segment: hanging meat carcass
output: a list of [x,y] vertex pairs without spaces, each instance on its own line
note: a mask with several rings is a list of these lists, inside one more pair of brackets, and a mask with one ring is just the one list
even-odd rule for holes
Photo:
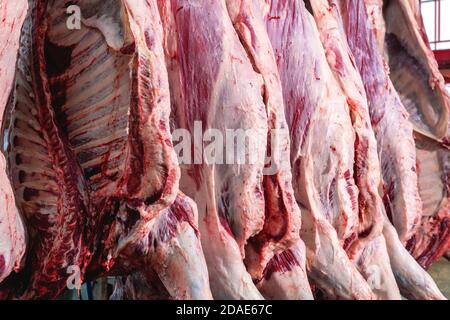
[[353,167],[355,136],[350,117],[348,104],[328,65],[315,22],[302,1],[266,0],[265,13],[267,28],[275,53],[282,82],[286,114],[290,130],[291,144],[291,162],[293,166],[293,182],[297,200],[302,209],[302,236],[307,248],[307,261],[310,277],[325,294],[328,298],[365,299],[375,298],[371,288],[348,257],[343,247],[346,240],[357,236],[359,227],[358,210],[358,191],[353,178]]
[[348,253],[366,279],[373,283],[373,290],[379,299],[400,299],[400,293],[392,271],[385,240],[382,231],[384,223],[383,206],[382,200],[379,194],[379,189],[381,181],[380,172],[380,163],[378,157],[377,144],[370,120],[369,110],[364,87],[360,74],[355,65],[353,56],[347,43],[337,7],[327,0],[316,0],[308,2],[317,24],[328,62],[334,75],[347,98],[351,118],[356,137],[355,144],[355,162],[354,169],[355,181],[359,190],[359,213],[360,225],[357,239],[349,239]]
[[[442,176],[448,162],[446,96],[429,50],[415,1],[385,2],[384,13],[380,0],[353,1],[219,0],[192,1],[184,0],[29,1],[28,17],[25,1],[10,4],[0,0],[0,16],[12,32],[1,34],[8,46],[0,53],[1,83],[6,89],[1,97],[3,137],[7,164],[1,179],[5,205],[0,217],[0,298],[55,298],[69,285],[70,271],[80,282],[107,275],[117,276],[114,299],[190,299],[227,298],[312,299],[306,268],[315,288],[327,298],[364,299],[400,299],[399,288],[407,298],[444,298],[432,280],[405,249],[405,243],[425,265],[446,251],[447,178]],[[385,52],[396,80],[408,80],[411,75],[397,68],[407,54],[425,63],[430,80],[423,99],[411,100],[403,82],[396,83],[403,106],[390,80],[382,56]],[[413,32],[405,37],[391,17],[399,11]],[[414,167],[414,143],[404,104],[413,116],[418,167]],[[422,211],[414,181],[418,181],[425,212],[421,226],[416,226]],[[25,233],[22,220],[28,232],[28,251],[24,265]],[[303,210],[301,230],[299,205]],[[182,160],[181,173],[176,156]],[[410,49],[418,41],[419,50]]]
[[418,3],[414,0],[406,1],[384,1],[384,16],[386,29],[384,46],[382,48],[386,54],[390,69],[390,76],[399,95],[409,114],[409,120],[414,125],[415,135],[419,191],[423,204],[423,212],[420,226],[407,243],[407,247],[424,268],[428,268],[430,264],[441,257],[450,246],[450,134],[449,127],[450,97],[445,87],[444,78],[440,72],[427,38]]
[[417,220],[421,215],[421,202],[418,194],[415,155],[415,145],[413,139],[412,125],[408,123],[408,113],[404,108],[387,72],[383,57],[379,49],[376,36],[381,28],[376,23],[377,19],[369,19],[364,1],[333,1],[342,15],[343,29],[346,33],[349,46],[355,58],[355,63],[359,70],[363,81],[367,97],[371,121],[378,144],[378,151],[381,164],[382,181],[383,185],[382,191],[386,215],[396,228],[397,233],[386,218],[383,233],[387,243],[392,269],[403,295],[412,299],[443,299],[444,297],[430,276],[416,262],[408,253],[403,246],[405,242],[415,231]]
[[162,45],[162,31],[156,1],[71,1],[84,12],[80,27],[74,29],[67,26],[66,1],[32,1],[22,33],[11,103],[9,107],[8,146],[9,172],[19,208],[24,216],[30,236],[27,263],[20,282],[24,287],[16,286],[11,294],[25,298],[55,298],[65,289],[69,270],[77,270],[81,281],[103,274],[125,274],[138,270],[153,269],[173,298],[210,298],[208,275],[196,227],[196,205],[178,190],[179,169],[169,130],[170,97]]
[[[348,47],[341,20],[338,3],[334,1],[329,2],[325,1],[315,1],[311,3],[322,34],[322,40],[327,51],[328,60],[341,84],[353,104],[359,112],[352,117],[354,119],[359,116],[362,120],[369,119],[367,100],[361,77],[355,66],[353,56]],[[413,277],[420,279],[423,273],[408,255],[399,242],[397,237],[388,220],[384,219],[384,231],[391,258],[394,271],[399,276],[399,271],[409,266],[409,272],[415,274]],[[366,170],[370,173],[373,169],[372,177],[379,171],[378,160],[376,157],[370,157],[370,163]],[[383,24],[378,25],[380,20],[373,13],[371,22],[379,29],[383,29]],[[378,177],[366,180],[361,180],[366,182],[364,183],[379,185],[380,181]],[[364,129],[372,125],[368,123],[356,130],[363,138]],[[390,292],[395,292],[392,282],[388,283],[384,282],[386,287],[391,288]],[[360,162],[355,162],[359,165],[356,170],[358,172],[358,167],[364,168],[361,164],[367,164],[368,160]],[[375,256],[377,256],[369,244],[367,251]],[[392,269],[386,262],[381,270]],[[409,290],[409,288],[404,288],[404,282],[398,281],[403,290]],[[379,261],[388,260],[381,255],[377,260]],[[430,278],[425,276],[425,279],[431,283]],[[365,151],[370,153],[370,149],[366,147]],[[370,146],[370,139],[368,139],[369,144],[363,144]],[[440,297],[437,293],[433,296]],[[365,190],[361,186],[359,190]],[[396,295],[390,295],[393,299]],[[372,204],[369,208],[374,209]],[[372,152],[376,152],[376,148]],[[375,171],[374,168],[378,167]],[[431,288],[435,287],[430,285]]]
[[[271,47],[257,7],[252,1],[208,1],[195,2],[184,0],[165,1],[161,0],[159,4],[165,32],[166,53],[171,89],[173,120],[176,129],[184,129],[194,137],[196,125],[201,125],[200,135],[216,130],[225,137],[230,130],[251,133],[244,139],[259,137],[256,142],[245,142],[245,158],[256,155],[256,161],[240,163],[227,163],[217,155],[212,163],[208,163],[202,147],[194,151],[201,161],[182,166],[181,189],[195,200],[199,208],[199,221],[213,294],[217,298],[262,298],[258,288],[268,298],[312,298],[305,273],[303,245],[299,239],[300,211],[294,199],[288,153],[290,148],[281,95],[281,87]],[[266,154],[271,156],[271,168],[266,168],[264,162]],[[225,148],[217,152],[228,159],[230,150]],[[295,244],[295,248],[288,251]]]

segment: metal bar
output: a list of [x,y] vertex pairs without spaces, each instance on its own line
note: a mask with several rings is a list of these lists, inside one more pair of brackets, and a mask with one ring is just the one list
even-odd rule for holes
[[438,36],[437,38],[440,43],[441,39],[441,0],[438,0],[438,15],[436,21],[437,19],[438,29]]
[[443,40],[439,41],[430,41],[429,40],[430,44],[441,43],[446,43],[450,42],[450,40]]
[[[435,41],[438,41],[437,19],[438,11],[437,3],[435,0],[434,5],[434,35]],[[436,51],[437,47],[437,46],[436,43],[434,48]]]

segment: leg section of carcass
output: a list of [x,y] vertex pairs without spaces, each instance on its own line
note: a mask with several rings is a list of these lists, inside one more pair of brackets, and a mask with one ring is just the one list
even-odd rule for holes
[[302,240],[300,241],[290,249],[285,251],[280,254],[276,255],[271,259],[264,272],[264,278],[256,285],[266,299],[279,300],[313,300],[313,295],[306,274],[306,263],[305,246]]
[[151,231],[148,238],[150,251],[149,260],[150,264],[165,287],[170,295],[177,299],[211,299],[212,297],[209,285],[208,273],[202,249],[196,224],[197,214],[195,205],[193,201],[183,195],[179,195],[173,205],[162,212],[155,220]]
[[401,295],[392,270],[385,239],[382,234],[372,240],[365,243],[359,252],[352,259],[360,272],[366,280],[374,293],[377,299],[388,300],[401,300]]
[[[114,298],[136,299],[142,297],[149,299],[166,296],[173,299],[188,300],[204,300],[212,298],[209,283],[208,272],[200,241],[200,237],[197,226],[197,211],[195,203],[183,194],[179,193],[174,203],[169,207],[160,211],[158,215],[147,223],[145,227],[140,229],[141,235],[138,240],[122,245],[114,268],[110,270],[110,274],[119,275],[129,275],[122,278],[117,278]],[[142,285],[135,285],[143,278]],[[126,230],[117,230],[121,233]]]
[[431,276],[425,271],[407,251],[401,242],[395,229],[390,223],[389,221],[386,221],[383,233],[385,238],[390,258],[392,269],[403,296],[409,299],[430,300],[445,300],[445,298],[438,288]]

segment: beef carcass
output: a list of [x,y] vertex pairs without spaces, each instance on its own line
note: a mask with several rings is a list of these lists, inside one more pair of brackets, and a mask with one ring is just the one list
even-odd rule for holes
[[[203,247],[208,265],[212,292],[215,298],[253,299],[262,297],[253,282],[270,298],[288,294],[293,298],[311,298],[309,286],[305,284],[306,276],[292,277],[296,274],[304,273],[303,259],[284,260],[279,257],[292,256],[291,252],[283,252],[299,241],[300,212],[293,195],[289,160],[286,154],[290,148],[288,136],[284,133],[287,129],[283,113],[280,82],[267,36],[252,1],[194,1],[180,0],[168,1],[160,0],[159,4],[165,31],[166,54],[171,88],[173,117],[176,130],[183,130],[196,139],[196,126],[200,126],[200,139],[214,130],[225,138],[231,130],[250,135],[236,137],[244,140],[244,155],[247,160],[251,154],[254,161],[225,162],[224,154],[228,160],[230,150],[219,143],[214,160],[209,162],[206,157],[207,149],[193,143],[195,163],[191,162],[182,167],[181,189],[195,200],[199,209],[199,222]],[[271,152],[274,167],[265,169],[265,152]],[[292,294],[282,288],[287,284],[293,287],[288,278],[297,282],[296,289]],[[297,245],[297,253],[301,254],[302,245]],[[232,157],[237,147],[231,148]]]
[[[15,198],[7,175],[6,162],[4,155],[0,152],[0,284],[13,270],[18,272],[22,265],[22,259],[25,253],[26,246],[25,229],[20,215],[15,203]],[[0,49],[0,127],[4,126],[5,108],[10,98],[9,94],[14,82],[15,65],[17,57],[20,38],[20,33],[27,11],[27,0],[20,0],[14,2],[3,0],[0,3],[0,23],[2,31],[0,33],[0,43],[2,43],[2,49]]]
[[[412,235],[420,220],[422,208],[417,186],[417,175],[415,149],[412,130],[412,126],[407,120],[408,115],[399,98],[389,78],[383,58],[379,51],[375,35],[375,25],[370,23],[378,20],[368,20],[366,12],[364,21],[355,20],[360,18],[357,14],[358,10],[366,9],[364,1],[345,3],[341,1],[342,5],[341,10],[345,15],[346,28],[349,44],[352,50],[366,89],[372,125],[377,139],[384,185],[384,194],[383,198],[388,216],[398,231],[401,240],[404,244]],[[371,28],[363,33],[362,28]],[[363,59],[370,61],[370,63],[364,63]],[[361,25],[358,32],[354,29]],[[393,143],[401,140],[404,143]],[[390,123],[398,124],[394,127]],[[372,49],[367,53],[368,47]]]
[[449,97],[442,74],[439,72],[438,65],[429,44],[421,18],[407,0],[398,1],[384,1],[384,15],[385,23],[384,48],[389,62],[391,79],[400,96],[405,107],[409,113],[409,119],[414,126],[414,130],[420,134],[439,141],[444,139],[448,135],[449,107]]
[[[390,263],[404,294],[411,298],[442,298],[433,281],[409,255],[385,214],[376,190],[380,182],[374,135],[370,126],[374,124],[383,162],[385,149],[403,155],[401,148],[388,149],[393,132],[379,127],[400,119],[405,137],[407,117],[383,66],[381,55],[385,32],[391,26],[383,24],[380,6],[369,22],[364,10],[377,8],[378,1],[340,4],[348,17],[358,18],[341,26],[337,0],[307,2],[310,11],[314,13],[319,30],[301,0],[228,0],[214,1],[170,0],[74,0],[33,1],[18,41],[27,6],[23,3],[1,6],[2,23],[11,24],[11,35],[1,32],[8,45],[0,54],[0,62],[18,60],[16,68],[7,68],[0,81],[6,88],[1,105],[6,111],[2,123],[8,174],[0,178],[7,205],[0,217],[0,259],[0,277],[6,278],[12,270],[19,271],[26,243],[20,212],[28,226],[29,250],[24,271],[5,279],[0,290],[0,297],[55,298],[65,288],[71,269],[81,281],[107,275],[118,276],[114,298],[149,299],[211,299],[207,263],[215,297],[224,298],[312,299],[305,268],[327,298],[399,298]],[[413,177],[400,170],[389,190],[382,190],[391,218],[404,238],[415,231],[414,248],[423,248],[424,243],[440,244],[433,233],[417,238],[411,211],[401,214],[402,201],[391,206],[390,197],[397,192],[395,182],[411,182]],[[422,163],[441,163],[437,170],[427,170],[422,182],[434,181],[449,161],[445,153],[439,153],[449,144],[445,137],[436,137],[439,125],[427,118],[428,132],[419,132],[424,140]],[[354,22],[364,37],[361,46],[374,61],[357,52],[354,61],[343,35]],[[182,188],[199,203],[200,226],[195,202],[178,190],[180,173],[174,148],[182,159],[194,155],[194,164],[188,163],[182,170]],[[381,92],[391,105],[389,117],[374,108]],[[79,27],[73,27],[65,9],[81,8],[82,16]],[[171,105],[175,141],[189,137],[194,140],[173,147],[168,123]],[[367,65],[361,80],[355,66]],[[304,209],[303,226],[300,232],[300,204]],[[367,83],[372,78],[385,80],[386,91],[378,81]],[[380,132],[387,135],[388,144],[380,142]],[[436,206],[438,196],[427,199]],[[400,158],[408,166],[412,159]],[[403,198],[414,187],[399,194]]]
[[418,135],[416,141],[416,148],[418,168],[419,187],[419,191],[424,203],[423,214],[421,224],[416,232],[407,243],[407,248],[424,268],[428,268],[432,263],[440,258],[449,250],[450,243],[450,152],[447,145],[443,146],[440,142]]
[[[250,240],[251,245],[247,247],[245,263],[253,278],[259,280],[258,287],[267,297],[274,299],[311,299],[312,297],[306,275],[305,247],[302,240],[297,240],[300,226],[300,214],[298,206],[294,198],[294,193],[291,182],[292,176],[289,156],[290,146],[289,131],[285,116],[281,82],[273,50],[262,15],[260,3],[254,0],[226,0],[227,8],[236,31],[254,67],[255,71],[261,74],[264,84],[262,89],[264,101],[268,115],[269,129],[268,153],[271,161],[264,177],[265,200],[271,208],[267,210],[263,230]],[[263,272],[265,277],[260,278]]]
[[[25,288],[17,288],[15,294],[25,298],[56,298],[66,286],[69,268],[77,268],[81,280],[104,274],[125,274],[138,270],[153,269],[173,298],[211,298],[207,272],[196,228],[196,211],[194,202],[178,192],[179,169],[169,130],[170,99],[162,43],[162,31],[156,1],[71,1],[31,1],[30,15],[23,32],[12,102],[7,151],[11,178],[18,204],[25,217],[30,236],[30,251],[23,281]],[[66,10],[69,4],[81,8],[83,18],[78,29],[68,28]]]
[[291,144],[291,162],[293,166],[293,181],[296,199],[302,208],[302,238],[305,242],[307,250],[307,263],[310,277],[329,298],[370,299],[374,297],[371,288],[349,259],[343,247],[346,239],[353,237],[358,230],[358,192],[353,177],[353,167],[355,136],[349,113],[349,107],[343,94],[328,65],[314,20],[305,7],[303,1],[270,0],[265,2],[264,10],[268,32],[275,52],[282,83],[286,115],[290,130]]
[[445,87],[444,79],[438,68],[438,65],[430,48],[420,13],[420,8],[416,1],[402,1],[389,1],[385,3],[384,14],[386,27],[385,44],[385,50],[391,71],[390,75],[395,87],[410,115],[409,120],[414,125],[417,155],[419,192],[423,202],[423,211],[421,223],[417,231],[407,243],[407,247],[425,269],[434,261],[441,257],[449,247],[450,243],[450,136],[449,125],[450,97]]
[[[151,221],[148,232],[139,240],[128,246],[134,251],[118,257],[118,268],[111,273],[124,275],[133,274],[129,277],[130,281],[139,281],[143,281],[142,286],[129,297],[135,299],[147,297],[147,299],[156,297],[148,294],[153,292],[160,299],[211,299],[212,297],[209,286],[207,266],[203,256],[203,251],[199,239],[199,233],[197,224],[198,216],[195,203],[189,198],[179,193],[174,203],[169,207],[163,210]],[[154,291],[142,287],[148,284],[155,287]]]
[[368,105],[363,83],[359,72],[354,63],[354,59],[347,42],[340,19],[338,8],[332,1],[324,0],[308,1],[314,15],[325,51],[328,62],[346,97],[356,137],[355,146],[355,163],[354,167],[355,181],[359,191],[358,201],[359,205],[359,224],[358,237],[349,241],[347,252],[365,278],[372,284],[372,288],[378,299],[400,299],[400,293],[392,271],[385,241],[382,231],[384,223],[383,204],[378,190],[381,182],[380,167],[377,150],[377,144],[371,124]]
[[394,222],[397,232],[393,228],[388,219],[385,219],[383,231],[386,241],[393,271],[402,293],[406,297],[416,299],[440,299],[444,298],[432,279],[415,261],[407,252],[402,244],[412,233],[421,210],[421,204],[417,189],[417,179],[415,159],[415,147],[412,134],[412,126],[407,121],[408,116],[392,83],[389,78],[383,58],[377,43],[374,21],[369,19],[364,1],[352,1],[336,1],[342,15],[343,24],[349,45],[355,58],[356,65],[360,72],[365,87],[372,124],[378,144],[378,149],[384,186],[383,191],[383,198],[386,211],[390,219]]

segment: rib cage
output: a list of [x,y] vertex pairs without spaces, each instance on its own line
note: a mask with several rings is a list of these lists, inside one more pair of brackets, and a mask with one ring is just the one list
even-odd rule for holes
[[[53,7],[50,16],[50,31],[47,40],[48,56],[47,69],[51,71],[50,82],[54,105],[61,126],[66,128],[67,138],[75,154],[90,188],[96,194],[112,194],[115,190],[120,177],[125,168],[127,141],[129,130],[129,111],[131,87],[130,79],[131,75],[130,65],[131,55],[118,52],[109,47],[100,31],[83,25],[81,30],[68,30],[65,26],[66,20],[52,15],[60,12]],[[65,69],[53,63],[62,55],[70,56],[70,63]]]
[[[33,273],[25,296],[29,298],[34,296],[49,297],[56,291],[60,290],[57,283],[65,278],[65,268],[71,265],[84,266],[82,252],[84,248],[82,233],[87,216],[87,196],[84,192],[82,179],[77,176],[78,168],[71,153],[61,140],[61,132],[55,123],[55,115],[50,105],[47,80],[42,72],[44,52],[39,43],[40,37],[31,38],[31,34],[37,30],[34,23],[43,13],[43,8],[37,5],[25,22],[19,53],[16,83],[16,99],[12,106],[11,125],[9,131],[9,158],[12,181],[15,188],[16,199],[30,225],[29,230],[33,243],[34,250],[30,257],[34,268],[40,269],[40,273]],[[59,267],[48,266],[49,261],[55,264]]]
[[[119,23],[130,23],[129,27],[117,28],[118,35],[104,34],[87,24],[96,25],[96,18],[91,18],[80,30],[70,31],[66,28],[64,16],[66,1],[52,1],[48,7],[46,2],[35,2],[32,7],[21,38],[21,45],[10,122],[8,151],[10,172],[18,203],[29,224],[31,245],[28,267],[23,281],[28,285],[22,296],[26,298],[49,298],[57,296],[64,288],[68,267],[78,266],[82,277],[89,265],[89,275],[108,272],[120,254],[133,254],[133,244],[150,232],[150,221],[177,198],[179,172],[168,129],[168,110],[167,76],[158,59],[162,58],[162,49],[157,40],[159,30],[155,19],[144,27],[140,25],[152,17],[143,17],[139,11],[155,13],[156,5],[141,1],[134,3],[125,2],[115,8],[121,12]],[[135,38],[129,43],[129,35],[121,31],[126,28]],[[204,298],[208,296],[208,291],[200,291]],[[78,1],[78,5],[87,5],[86,1]],[[115,50],[109,43],[120,46]],[[119,42],[122,35],[126,40]]]
[[[23,266],[23,262],[26,249],[26,229],[16,204],[13,190],[7,172],[7,162],[5,158],[7,155],[0,153],[0,299],[3,295],[3,281],[9,276],[12,271],[18,272]],[[2,88],[0,91],[0,128],[7,131],[7,124],[10,113],[6,109],[8,101],[15,98],[12,94],[14,83],[15,66],[17,59],[21,27],[26,17],[27,8],[27,4],[26,0],[19,0],[12,3],[8,3],[0,2],[0,21],[2,21],[2,31],[0,34],[0,41],[3,45],[0,51],[0,65],[2,65],[0,73],[0,84]],[[2,142],[2,152],[6,152],[5,148],[7,144],[7,132],[2,132],[0,141]]]
[[[42,121],[39,117],[39,112],[33,86],[33,75],[31,56],[31,46],[32,20],[29,15],[24,25],[21,39],[15,85],[15,99],[12,104],[10,124],[8,149],[10,173],[18,200],[27,218],[32,218],[35,212],[46,215],[56,212],[58,193],[57,177],[51,162],[48,147],[48,141],[44,138]],[[46,196],[36,202],[30,198],[36,190],[42,190]]]

